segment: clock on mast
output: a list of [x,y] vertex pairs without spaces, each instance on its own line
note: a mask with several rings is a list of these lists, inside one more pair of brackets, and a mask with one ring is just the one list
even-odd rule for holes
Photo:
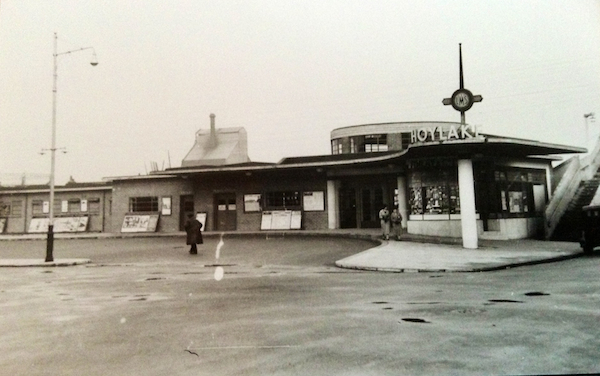
[[465,123],[464,117],[464,113],[472,107],[475,102],[481,102],[483,98],[481,95],[473,95],[471,91],[464,88],[464,84],[462,62],[462,51],[461,44],[459,44],[459,72],[460,84],[459,89],[454,92],[450,98],[446,98],[441,102],[445,105],[450,105],[457,111],[461,112],[461,122]]

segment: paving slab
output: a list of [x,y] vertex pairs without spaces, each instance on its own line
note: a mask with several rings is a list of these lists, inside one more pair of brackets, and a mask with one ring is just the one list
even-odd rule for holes
[[338,267],[352,269],[397,272],[471,272],[495,270],[525,265],[557,261],[583,255],[581,248],[575,243],[550,242],[529,240],[515,241],[501,241],[489,243],[476,249],[466,249],[459,245],[390,240],[383,241],[381,245],[335,262]]

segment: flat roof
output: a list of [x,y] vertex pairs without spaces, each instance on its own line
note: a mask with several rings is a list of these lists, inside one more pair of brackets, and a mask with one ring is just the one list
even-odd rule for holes
[[472,156],[505,157],[531,159],[557,160],[553,155],[583,153],[588,151],[584,148],[548,143],[531,140],[480,134],[477,138],[442,140],[411,144],[408,148],[400,151],[374,152],[368,152],[349,154],[320,155],[282,158],[278,163],[250,162],[230,165],[210,166],[194,166],[171,168],[161,171],[154,172],[149,175],[116,178],[112,180],[129,180],[153,178],[163,178],[191,174],[239,172],[278,171],[313,168],[332,168],[356,165],[376,164],[420,158],[435,157],[460,158]]

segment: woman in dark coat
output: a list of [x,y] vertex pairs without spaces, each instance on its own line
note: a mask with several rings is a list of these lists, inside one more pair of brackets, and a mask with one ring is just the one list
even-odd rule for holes
[[187,235],[186,244],[191,246],[189,253],[192,254],[197,254],[197,244],[202,244],[203,242],[202,232],[201,231],[202,225],[191,213],[186,221],[185,228]]

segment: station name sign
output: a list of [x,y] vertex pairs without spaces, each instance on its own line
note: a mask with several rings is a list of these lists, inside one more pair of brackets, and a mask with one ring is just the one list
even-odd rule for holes
[[476,138],[479,136],[476,125],[462,124],[455,125],[451,125],[448,127],[434,126],[436,127],[424,127],[411,130],[411,143],[439,141],[454,140],[458,140]]

